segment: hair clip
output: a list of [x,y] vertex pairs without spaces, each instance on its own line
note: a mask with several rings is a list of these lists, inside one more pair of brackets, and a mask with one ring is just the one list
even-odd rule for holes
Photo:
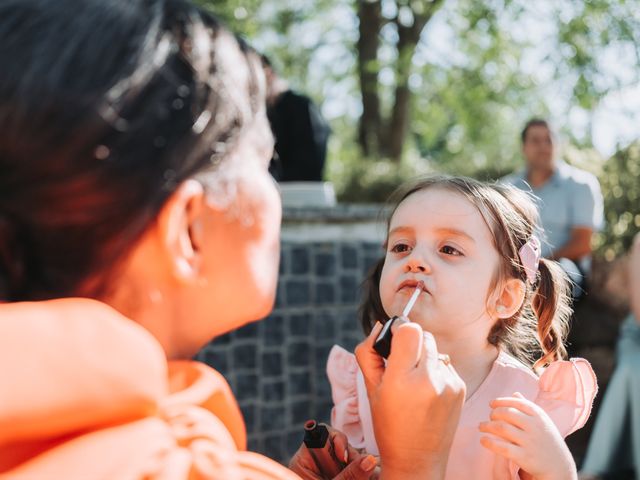
[[519,249],[519,256],[526,273],[527,279],[531,285],[536,284],[539,263],[541,256],[541,245],[539,239],[533,234],[528,241]]

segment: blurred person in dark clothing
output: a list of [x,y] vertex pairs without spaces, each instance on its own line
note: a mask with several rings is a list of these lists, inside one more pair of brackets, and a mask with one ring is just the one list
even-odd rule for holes
[[262,61],[267,81],[267,115],[276,141],[274,157],[270,166],[270,171],[276,180],[282,182],[305,181],[322,181],[326,159],[327,143],[330,133],[329,125],[323,117],[319,109],[308,96],[299,93],[292,90],[287,82],[276,73],[270,61],[266,56],[262,55]]

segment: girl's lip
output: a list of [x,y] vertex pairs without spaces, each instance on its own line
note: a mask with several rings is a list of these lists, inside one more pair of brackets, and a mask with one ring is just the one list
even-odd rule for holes
[[[398,292],[399,291],[404,288],[408,287],[409,288],[415,289],[418,284],[421,281],[417,280],[406,280],[402,282],[398,288]],[[423,280],[422,284],[423,286],[422,290],[427,293],[430,293],[426,287]]]

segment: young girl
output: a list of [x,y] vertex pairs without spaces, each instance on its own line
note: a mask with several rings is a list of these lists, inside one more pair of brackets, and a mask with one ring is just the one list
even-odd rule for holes
[[[595,376],[588,362],[582,359],[562,360],[567,355],[563,344],[570,312],[567,277],[555,262],[540,258],[540,243],[535,233],[537,216],[534,204],[525,194],[509,187],[485,184],[471,179],[450,177],[431,177],[401,187],[395,195],[397,201],[389,219],[385,256],[372,270],[367,281],[366,296],[361,309],[361,320],[367,335],[376,322],[400,314],[419,281],[424,282],[424,288],[408,317],[435,337],[442,360],[451,363],[466,384],[467,395],[448,461],[446,478],[450,480],[467,479],[570,479],[575,477],[575,466],[562,437],[582,427],[589,415],[597,387]],[[335,406],[332,412],[332,425],[347,434],[352,445],[375,455],[378,451],[363,379],[353,355],[335,345],[330,355],[327,368]]]

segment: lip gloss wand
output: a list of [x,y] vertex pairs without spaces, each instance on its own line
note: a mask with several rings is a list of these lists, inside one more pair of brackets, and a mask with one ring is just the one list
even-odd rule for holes
[[[401,317],[394,316],[385,323],[374,343],[374,348],[378,354],[387,359],[391,350],[391,345],[392,333],[391,328],[394,322],[400,319]],[[419,281],[413,293],[402,312],[402,317],[408,318],[409,314],[416,302],[420,294],[424,288],[424,281]]]

